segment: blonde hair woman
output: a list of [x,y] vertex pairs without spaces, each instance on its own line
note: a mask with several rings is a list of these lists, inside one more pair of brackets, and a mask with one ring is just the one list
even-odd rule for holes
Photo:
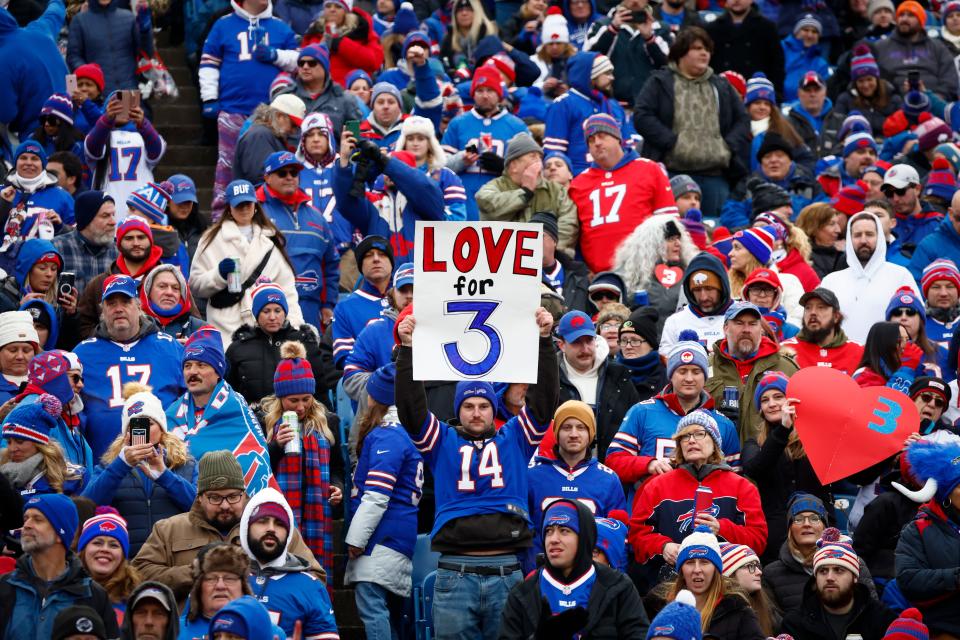
[[58,442],[50,437],[50,431],[56,428],[56,421],[62,411],[60,401],[52,395],[42,394],[36,403],[22,403],[12,410],[3,423],[2,436],[7,442],[7,447],[0,451],[0,471],[15,489],[25,495],[49,493],[64,493],[70,495],[82,489],[82,471],[67,463],[63,451]]
[[441,56],[448,67],[455,68],[460,60],[472,62],[475,48],[478,42],[484,37],[490,35],[498,35],[497,25],[487,17],[481,1],[477,0],[454,0],[451,19],[451,25],[441,45]]
[[166,417],[160,400],[150,392],[150,388],[136,383],[129,383],[123,386],[124,405],[121,415],[122,431],[104,453],[92,479],[82,494],[100,505],[110,505],[127,521],[132,555],[136,555],[157,521],[191,510],[196,497],[197,466],[194,458],[188,453],[184,442],[167,431]]
[[797,277],[783,271],[771,264],[776,244],[777,230],[772,226],[768,225],[761,227],[752,227],[738,232],[734,235],[730,252],[728,273],[732,298],[742,298],[743,285],[749,275],[756,269],[764,267],[778,273],[783,290],[781,302],[787,314],[788,321],[797,326],[802,326],[802,308],[799,304],[799,299],[804,294],[804,289]]
[[415,158],[416,166],[425,172],[439,184],[444,196],[445,212],[449,220],[466,220],[466,193],[460,177],[446,166],[447,157],[438,140],[433,122],[421,116],[412,115],[403,121],[401,132],[396,144],[396,150],[411,153]]

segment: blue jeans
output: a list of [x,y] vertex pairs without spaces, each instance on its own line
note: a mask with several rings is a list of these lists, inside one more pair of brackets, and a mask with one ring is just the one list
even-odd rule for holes
[[395,594],[372,582],[358,582],[354,584],[356,604],[358,613],[364,625],[367,640],[397,640],[398,636],[399,622],[403,600]]
[[701,206],[701,210],[704,216],[714,218],[719,217],[722,208],[725,201],[729,198],[730,190],[729,184],[725,178],[721,176],[708,176],[696,174],[689,175],[700,187],[702,191]]
[[[434,625],[434,636],[439,640],[495,640],[498,636],[503,608],[510,590],[522,581],[522,573],[518,570],[502,575],[482,575],[439,568],[437,572],[433,605]],[[471,566],[493,567],[517,564],[517,556],[510,555],[481,557],[442,555],[439,561]]]

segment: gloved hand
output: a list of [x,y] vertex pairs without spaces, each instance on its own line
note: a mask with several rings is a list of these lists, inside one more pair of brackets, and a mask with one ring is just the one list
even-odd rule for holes
[[278,57],[277,48],[264,44],[258,44],[254,47],[253,56],[257,61],[268,64],[274,63]]
[[152,27],[152,18],[151,11],[148,5],[144,4],[137,7],[136,16],[136,21],[138,28],[141,32],[150,30]]
[[236,260],[232,258],[224,258],[218,265],[218,270],[221,276],[226,280],[230,273],[236,270]]
[[912,342],[908,342],[904,346],[901,352],[900,358],[901,362],[901,366],[907,367],[911,369],[916,370],[920,365],[924,355],[923,350],[916,344]]
[[588,621],[587,611],[582,607],[578,607],[553,615],[547,600],[542,597],[540,618],[534,636],[536,640],[554,639],[572,636],[585,627]]
[[378,145],[370,140],[364,139],[359,142],[359,148],[362,156],[366,158],[382,172],[385,170],[387,159],[385,155],[381,151]]
[[203,101],[202,115],[204,118],[211,119],[217,119],[220,109],[219,102],[216,100]]
[[478,163],[481,169],[486,172],[499,175],[503,172],[504,166],[504,159],[493,151],[487,151],[479,155]]

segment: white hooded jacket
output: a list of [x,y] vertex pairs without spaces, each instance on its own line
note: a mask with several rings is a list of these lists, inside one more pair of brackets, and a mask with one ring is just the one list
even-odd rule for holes
[[[895,292],[902,287],[910,287],[919,298],[920,292],[912,275],[906,268],[886,261],[887,245],[882,240],[884,236],[881,224],[874,214],[863,212],[851,217],[847,225],[847,242],[846,246],[847,268],[827,275],[822,281],[820,286],[836,294],[844,317],[842,328],[850,340],[864,343],[871,326],[885,319],[886,308]],[[862,216],[868,216],[876,224],[878,245],[866,265],[862,265],[856,255],[850,238],[853,220]]]

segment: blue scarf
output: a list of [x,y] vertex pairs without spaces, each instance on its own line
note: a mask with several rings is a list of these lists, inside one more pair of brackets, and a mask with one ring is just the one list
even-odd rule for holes
[[630,370],[632,381],[635,385],[645,383],[656,375],[660,362],[659,353],[656,351],[652,351],[646,355],[636,358],[632,358],[628,359],[623,357],[622,352],[617,354],[616,361]]

